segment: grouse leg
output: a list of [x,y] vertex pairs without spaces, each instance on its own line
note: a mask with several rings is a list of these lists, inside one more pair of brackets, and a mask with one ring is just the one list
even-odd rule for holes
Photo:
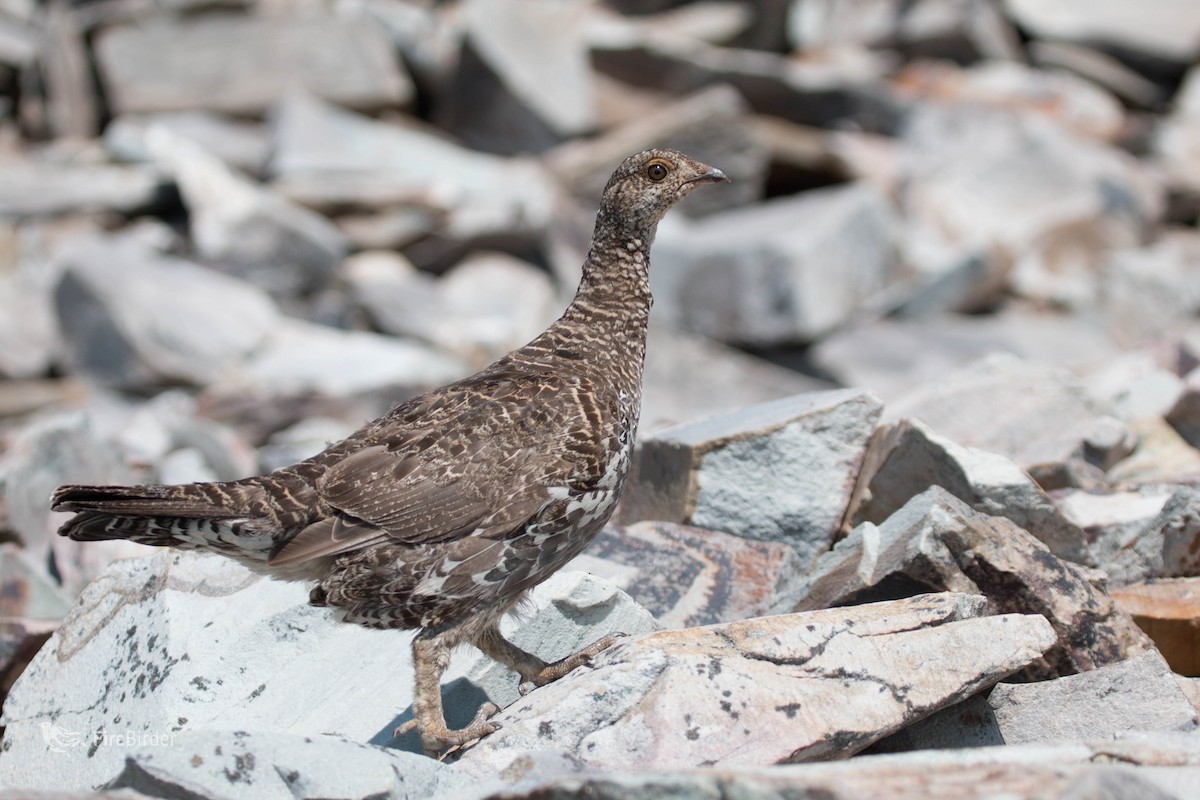
[[448,729],[445,720],[441,692],[441,678],[450,661],[450,648],[436,636],[423,631],[412,642],[415,672],[415,687],[413,703],[413,719],[395,730],[393,735],[402,735],[415,727],[418,731],[425,754],[436,759],[443,750],[464,745],[496,731],[501,725],[488,719],[500,710],[494,703],[485,703],[466,727],[456,730]]
[[504,637],[496,626],[492,626],[484,631],[474,642],[475,646],[490,657],[516,671],[523,679],[518,691],[523,695],[534,689],[559,679],[577,667],[589,664],[594,657],[624,637],[625,633],[612,633],[578,651],[555,662],[549,663],[517,646]]

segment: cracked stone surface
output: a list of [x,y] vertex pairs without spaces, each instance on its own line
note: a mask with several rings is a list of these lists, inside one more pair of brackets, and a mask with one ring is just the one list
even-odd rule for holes
[[1200,734],[1173,733],[1104,742],[993,747],[954,752],[928,751],[857,759],[825,764],[784,765],[770,769],[726,767],[689,771],[639,772],[628,766],[612,773],[562,776],[530,790],[508,791],[488,796],[508,800],[658,800],[662,798],[753,798],[757,800],[794,800],[801,797],[828,800],[991,800],[1107,800],[1111,798],[1136,798],[1140,800],[1190,800],[1200,779]]
[[896,752],[1054,741],[1087,741],[1136,732],[1183,730],[1194,725],[1196,712],[1162,656],[1152,649],[1121,662],[1063,678],[1035,683],[1002,683],[959,704],[942,710],[876,744],[871,752]]
[[118,773],[102,784],[105,789],[131,789],[152,797],[187,798],[191,800],[279,800],[377,798],[392,800],[422,800],[441,794],[463,793],[476,782],[449,766],[423,756],[358,743],[333,735],[306,736],[224,730],[183,731],[160,743],[133,748]]
[[916,418],[955,442],[1006,456],[1031,473],[1045,487],[1048,481],[1061,481],[1081,464],[1107,469],[1132,451],[1137,439],[1127,425],[1108,415],[1088,396],[1080,382],[1064,370],[1005,354],[997,354],[980,360],[944,378],[915,389],[888,406],[888,419]]
[[993,613],[1034,613],[1043,615],[1056,630],[1058,641],[1040,658],[1021,672],[1023,680],[1039,680],[1068,675],[1124,660],[1153,647],[1152,642],[1103,590],[1092,583],[1092,572],[1054,556],[1045,545],[1010,520],[979,513],[940,487],[932,487],[908,502],[879,526],[867,522],[859,526],[822,558],[808,578],[805,596],[795,610],[820,608],[936,590],[976,593],[986,596]]
[[621,523],[650,519],[674,521],[758,540],[786,542],[798,552],[806,566],[827,548],[837,530],[869,440],[882,410],[879,400],[861,389],[809,393],[755,405],[707,419],[663,430],[639,444],[620,511]]
[[939,708],[960,701],[1038,658],[1056,640],[1052,629],[1040,615],[985,616],[986,600],[973,595],[939,594],[849,608],[760,618],[714,626],[650,634],[609,649],[587,667],[532,693],[497,716],[504,727],[465,752],[456,764],[476,775],[487,775],[528,751],[556,747],[596,768],[674,769],[701,766],[760,765],[848,756],[879,738]]
[[853,524],[864,522],[881,523],[911,498],[931,486],[940,486],[981,512],[1009,518],[1047,545],[1055,555],[1079,563],[1091,563],[1087,539],[1083,529],[1065,516],[1030,476],[1015,463],[1001,455],[963,446],[937,434],[919,420],[905,419],[877,430],[866,455],[855,493],[860,502],[850,501]]
[[[97,785],[115,776],[138,741],[212,729],[306,735],[335,734],[359,742],[420,751],[414,734],[393,742],[392,730],[411,716],[412,688],[410,632],[376,631],[337,622],[328,610],[309,606],[306,587],[264,579],[220,557],[160,550],[145,558],[113,563],[86,589],[65,620],[14,685],[0,719],[6,730],[0,752],[0,784],[35,789],[66,789]],[[506,632],[545,659],[556,659],[618,629],[635,635],[655,628],[653,618],[608,581],[578,573],[559,573],[530,594],[525,618],[507,621]],[[461,649],[444,676],[444,696],[450,725],[463,725],[485,699],[504,704],[517,698],[518,678],[469,647]]]

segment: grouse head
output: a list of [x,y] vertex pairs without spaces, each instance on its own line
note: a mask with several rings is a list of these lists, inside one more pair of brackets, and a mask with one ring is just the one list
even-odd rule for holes
[[651,149],[630,156],[616,170],[604,190],[600,213],[626,227],[652,238],[654,229],[667,211],[699,185],[729,180],[722,171],[699,162],[678,151],[667,149]]

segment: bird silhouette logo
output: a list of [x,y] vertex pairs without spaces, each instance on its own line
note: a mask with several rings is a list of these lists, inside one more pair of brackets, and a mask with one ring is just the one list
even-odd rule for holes
[[82,744],[84,737],[83,733],[61,727],[53,723],[45,722],[40,724],[44,742],[51,752],[65,752]]

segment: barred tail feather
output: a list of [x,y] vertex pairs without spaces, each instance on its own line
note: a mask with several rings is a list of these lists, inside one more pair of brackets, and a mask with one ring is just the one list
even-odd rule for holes
[[85,511],[79,513],[60,528],[58,533],[77,541],[95,541],[125,539],[148,545],[160,546],[192,547],[189,543],[176,537],[172,529],[175,521],[159,518],[118,516],[105,512]]
[[96,486],[68,485],[60,486],[51,497],[51,508],[56,511],[93,512],[115,516],[146,517],[174,517],[188,519],[230,519],[242,516],[238,511],[216,502],[205,492],[206,483],[183,486]]

